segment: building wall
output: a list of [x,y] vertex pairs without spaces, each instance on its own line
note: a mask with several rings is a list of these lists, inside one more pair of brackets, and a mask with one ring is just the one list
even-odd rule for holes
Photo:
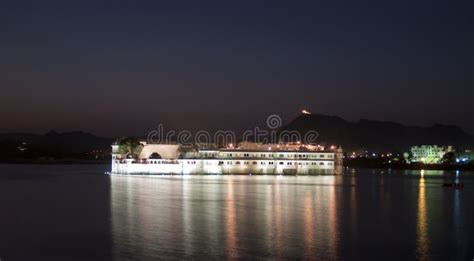
[[182,159],[174,161],[160,160],[149,160],[145,163],[134,163],[131,159],[122,161],[116,160],[112,162],[112,173],[121,174],[213,174],[273,174],[277,175],[284,174],[317,174],[326,171],[332,171],[335,167],[335,162],[331,160],[261,160],[251,159],[247,160],[233,159]]
[[446,146],[448,147],[433,145],[423,145],[421,146],[415,146],[411,148],[411,152],[412,156],[411,162],[421,162],[427,164],[436,164],[441,163],[441,161],[444,155],[449,152],[454,151],[452,147],[453,146]]
[[140,153],[139,158],[142,159],[148,159],[152,153],[157,153],[164,159],[174,159],[178,158],[179,150],[179,145],[173,144],[147,144],[145,145]]
[[[258,151],[247,149],[196,150],[185,153],[183,159],[180,159],[180,145],[172,144],[149,144],[143,143],[144,147],[137,160],[131,159],[125,159],[122,155],[118,154],[117,145],[112,145],[112,161],[111,172],[117,174],[278,174],[317,174],[323,171],[329,172],[334,170],[337,165],[342,165],[342,149],[331,151],[272,151],[272,149],[279,149],[279,145]],[[159,159],[151,159],[149,158],[152,153],[158,153],[163,158]]]

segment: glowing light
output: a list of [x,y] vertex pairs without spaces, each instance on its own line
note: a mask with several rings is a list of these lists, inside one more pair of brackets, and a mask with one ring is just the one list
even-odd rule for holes
[[430,241],[429,243],[428,230],[428,225],[426,200],[425,189],[424,170],[421,170],[421,177],[419,181],[418,207],[417,224],[417,247],[416,251],[418,259],[423,260],[427,260],[427,254],[429,247]]
[[300,112],[303,114],[310,115],[311,113],[307,110],[304,109]]

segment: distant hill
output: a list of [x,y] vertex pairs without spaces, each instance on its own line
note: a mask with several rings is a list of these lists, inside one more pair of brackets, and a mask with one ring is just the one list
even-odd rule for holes
[[415,145],[427,144],[448,145],[453,145],[459,149],[474,146],[474,137],[465,132],[457,126],[436,124],[430,127],[423,127],[407,126],[394,122],[378,121],[362,119],[357,122],[350,122],[336,116],[330,116],[318,114],[302,114],[281,128],[280,131],[287,130],[296,130],[303,134],[310,130],[319,132],[318,141],[330,144],[340,144],[345,150],[355,150],[363,148],[370,150],[381,151],[391,151],[393,150],[404,151]]
[[43,135],[23,133],[12,133],[0,134],[0,145],[2,145],[2,149],[0,151],[0,156],[8,158],[14,158],[23,157],[27,158],[48,157],[58,158],[71,157],[86,157],[95,151],[99,151],[105,155],[109,149],[113,139],[96,136],[92,134],[78,131],[76,132],[68,132],[60,133],[53,131],[51,131]]

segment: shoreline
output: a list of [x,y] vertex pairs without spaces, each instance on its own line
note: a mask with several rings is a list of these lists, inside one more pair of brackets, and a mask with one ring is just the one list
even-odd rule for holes
[[[360,162],[358,161],[343,161],[343,167],[348,168],[352,168],[373,169],[373,168],[382,169],[415,170],[470,170],[474,171],[474,165],[458,165],[426,164],[388,164],[375,161]],[[9,165],[109,165],[111,160],[92,160],[70,159],[58,159],[50,160],[42,159],[34,160],[19,159],[15,160],[10,160],[0,161],[0,164]]]
[[62,159],[60,160],[18,160],[0,161],[0,164],[11,165],[110,165],[110,160],[90,160],[68,159]]

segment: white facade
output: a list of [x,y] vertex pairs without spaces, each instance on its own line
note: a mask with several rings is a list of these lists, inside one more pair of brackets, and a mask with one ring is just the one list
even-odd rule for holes
[[[140,159],[124,159],[122,155],[116,154],[118,146],[113,144],[112,165],[112,174],[137,174],[148,175],[171,174],[181,175],[192,174],[272,174],[276,175],[289,174],[325,174],[334,173],[337,167],[342,165],[342,149],[321,151],[315,150],[296,150],[291,151],[280,149],[275,146],[265,150],[260,149],[254,150],[246,148],[229,148],[214,150],[197,150],[189,152],[182,152],[179,145],[150,145],[144,144],[144,148],[140,154]],[[162,157],[153,159],[148,157],[152,154],[158,154]],[[165,153],[176,156],[174,158],[164,157]]]
[[452,146],[447,146],[427,145],[423,145],[421,146],[416,146],[412,147],[410,151],[411,153],[411,159],[407,159],[407,161],[414,162],[419,162],[427,164],[436,164],[441,163],[442,159],[445,154],[449,152],[453,152],[454,150]]

